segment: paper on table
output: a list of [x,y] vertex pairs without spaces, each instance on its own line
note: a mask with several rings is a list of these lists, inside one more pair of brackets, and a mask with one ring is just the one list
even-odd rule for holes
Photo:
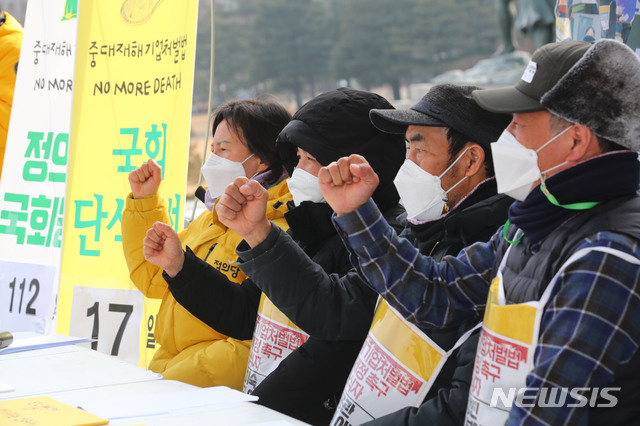
[[222,386],[148,395],[127,396],[119,398],[105,399],[98,401],[84,403],[80,408],[111,420],[123,418],[166,414],[175,410],[198,407],[258,400],[258,397],[250,395]]
[[95,339],[81,338],[63,335],[47,335],[43,336],[39,336],[22,339],[14,340],[12,344],[8,347],[0,350],[0,355],[37,349],[80,343],[96,341]]
[[0,381],[0,393],[5,392],[15,391],[15,388],[12,386],[2,381]]
[[91,426],[109,424],[108,420],[87,412],[63,403],[52,398],[44,396],[34,397],[8,400],[6,401],[0,401],[0,424],[5,425],[22,425],[27,424],[31,425],[64,426]]

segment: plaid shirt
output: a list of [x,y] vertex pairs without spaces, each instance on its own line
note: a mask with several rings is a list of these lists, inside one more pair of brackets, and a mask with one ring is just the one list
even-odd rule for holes
[[[640,343],[640,265],[633,260],[598,251],[592,251],[570,265],[558,278],[541,320],[540,335],[534,354],[534,367],[527,377],[526,386],[531,388],[554,387],[612,387],[614,373],[635,354]],[[370,201],[353,212],[332,219],[351,254],[352,263],[376,291],[409,320],[421,326],[438,328],[456,325],[471,317],[481,317],[484,311],[498,244],[501,238],[501,228],[488,243],[477,243],[461,251],[457,257],[446,256],[440,264],[421,254],[408,241],[399,238],[382,217],[374,204]],[[570,424],[588,424],[588,407],[567,407],[576,400],[567,397],[567,403],[560,407],[521,407],[514,404],[507,424]],[[591,238],[585,239],[577,249],[592,247],[610,247],[640,260],[639,242],[618,234],[601,232]]]

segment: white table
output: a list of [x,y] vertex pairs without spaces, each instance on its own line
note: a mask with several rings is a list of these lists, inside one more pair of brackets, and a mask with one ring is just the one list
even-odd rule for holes
[[229,404],[175,411],[169,415],[110,421],[109,425],[116,426],[137,426],[142,425],[149,426],[204,425],[227,426],[244,426],[248,425],[261,426],[290,426],[307,424],[262,406],[248,402]]
[[263,425],[268,426],[304,425],[305,423],[251,402],[222,402],[213,400],[205,405],[183,408],[194,402],[188,400],[190,394],[206,391],[229,391],[220,387],[206,390],[181,382],[163,379],[160,375],[125,362],[117,358],[77,345],[71,345],[0,355],[0,380],[16,389],[8,392],[0,392],[0,400],[45,395],[70,405],[77,406],[96,404],[108,407],[113,402],[114,409],[121,405],[118,401],[141,401],[141,407],[148,401],[161,400],[169,396],[173,402],[166,404],[164,413],[156,414],[152,411],[123,418],[111,418],[109,425],[123,426],[144,425],[150,426],[175,425]]
[[43,349],[4,355],[0,355],[0,376],[1,380],[15,387],[15,391],[0,393],[0,399],[16,398],[47,394],[53,392],[82,389],[135,382],[162,380],[162,376],[156,373],[138,367],[99,352],[77,346],[72,345],[60,347]]

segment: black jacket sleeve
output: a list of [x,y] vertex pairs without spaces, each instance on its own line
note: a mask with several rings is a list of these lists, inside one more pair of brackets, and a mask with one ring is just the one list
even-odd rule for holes
[[163,272],[164,277],[174,298],[193,315],[217,331],[237,339],[244,340],[252,339],[261,293],[260,289],[254,285],[250,279],[246,279],[240,284],[231,281],[222,273],[198,257],[187,246],[183,268],[173,279]]
[[[370,327],[377,296],[375,292],[365,285],[353,269],[345,275],[328,274],[301,249],[286,232],[272,225],[270,236],[264,242],[252,249],[243,241],[237,248],[239,266],[280,310],[299,327],[316,338],[330,341],[341,340],[357,340],[364,339]],[[257,257],[254,250],[260,253]]]

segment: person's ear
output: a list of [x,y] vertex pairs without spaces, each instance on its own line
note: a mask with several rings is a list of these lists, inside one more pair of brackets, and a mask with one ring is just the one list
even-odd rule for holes
[[257,160],[257,172],[262,172],[266,170],[270,167],[269,163],[264,159],[258,156],[259,155],[254,155],[254,156]]
[[575,124],[571,129],[567,131],[567,135],[572,139],[572,144],[565,160],[569,162],[579,162],[598,154],[599,146],[596,135],[586,126]]
[[465,175],[470,177],[476,175],[479,171],[484,170],[485,164],[484,166],[485,155],[484,151],[480,145],[476,144],[470,144],[465,155],[464,163],[466,167]]

